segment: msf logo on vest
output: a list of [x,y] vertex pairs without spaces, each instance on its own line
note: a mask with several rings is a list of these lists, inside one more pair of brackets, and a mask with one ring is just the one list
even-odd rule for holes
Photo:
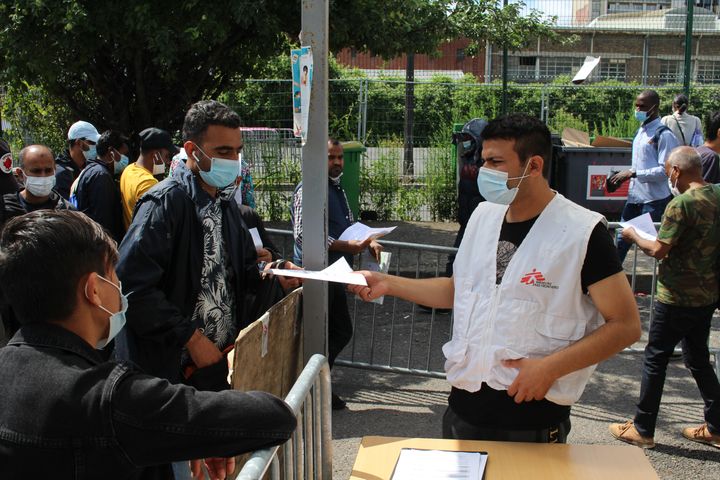
[[522,276],[520,283],[530,286],[552,289],[558,289],[559,287],[554,285],[546,279],[542,273],[536,269],[532,269],[532,271]]

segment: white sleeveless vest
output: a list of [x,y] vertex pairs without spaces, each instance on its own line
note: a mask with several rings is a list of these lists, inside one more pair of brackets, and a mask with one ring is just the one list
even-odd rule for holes
[[[453,386],[472,392],[479,390],[483,381],[495,390],[507,390],[517,376],[517,369],[502,367],[501,360],[543,357],[567,347],[597,329],[604,321],[588,295],[581,293],[581,271],[591,233],[603,216],[585,209],[556,194],[537,219],[508,265],[500,285],[496,285],[496,258],[501,228],[508,206],[482,202],[473,212],[454,263],[454,322],[452,339],[443,346],[447,379]],[[579,399],[595,365],[560,377],[546,394],[546,399],[561,405],[570,405]]]

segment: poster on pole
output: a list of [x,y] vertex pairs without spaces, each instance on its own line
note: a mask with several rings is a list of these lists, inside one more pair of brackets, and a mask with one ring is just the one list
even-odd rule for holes
[[303,47],[291,50],[292,86],[293,118],[293,131],[295,137],[300,137],[302,145],[305,145],[307,137],[308,120],[311,89],[313,73],[313,60],[311,47]]

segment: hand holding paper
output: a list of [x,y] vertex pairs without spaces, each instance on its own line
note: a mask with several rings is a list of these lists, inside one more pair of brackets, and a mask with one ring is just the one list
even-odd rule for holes
[[362,242],[368,239],[376,239],[388,234],[393,231],[396,227],[372,228],[359,222],[356,222],[344,231],[339,238],[339,240],[346,241],[356,240]]
[[620,222],[620,226],[624,228],[633,228],[639,237],[651,241],[655,241],[657,238],[657,233],[651,217],[649,213],[646,213],[642,215],[625,222]]
[[366,286],[367,284],[365,277],[362,274],[354,272],[345,259],[342,257],[330,266],[321,271],[317,272],[302,270],[274,269],[268,270],[275,275],[289,277],[297,277],[297,278],[318,280],[332,282]]

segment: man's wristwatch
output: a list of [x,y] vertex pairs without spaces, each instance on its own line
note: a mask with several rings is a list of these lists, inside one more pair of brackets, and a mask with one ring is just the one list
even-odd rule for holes
[[635,178],[637,177],[637,173],[636,173],[635,169],[630,168],[632,169],[630,169],[631,173],[631,178]]

